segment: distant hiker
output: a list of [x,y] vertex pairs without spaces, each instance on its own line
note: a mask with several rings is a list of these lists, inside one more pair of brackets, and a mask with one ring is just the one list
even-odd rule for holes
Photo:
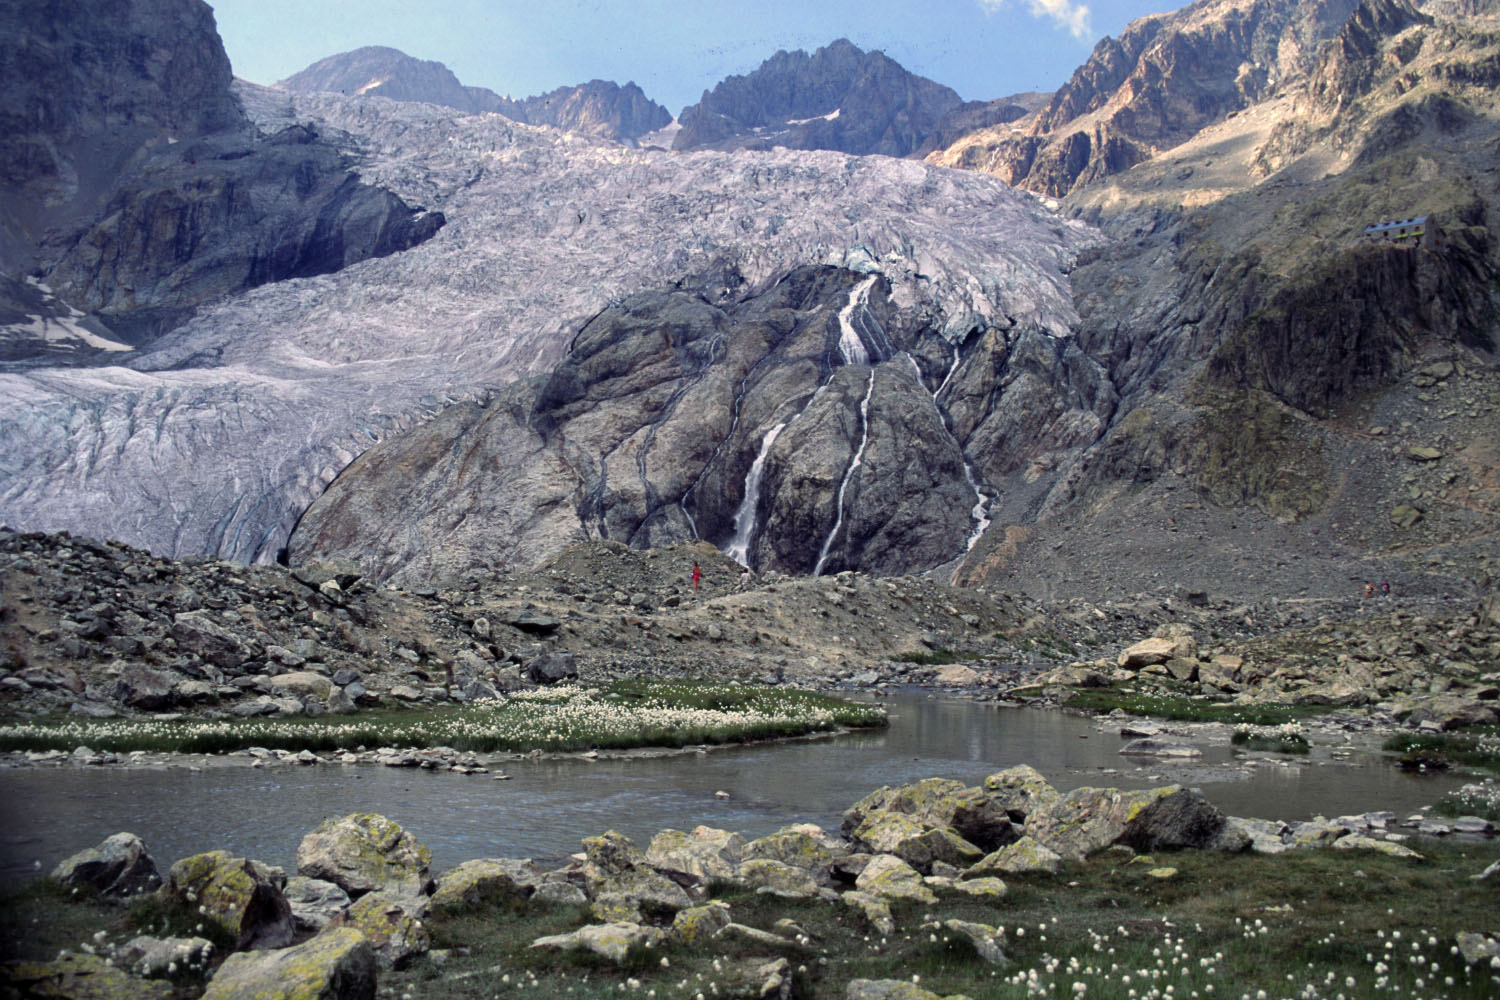
[[1391,586],[1389,579],[1383,579],[1381,583],[1381,593],[1383,598],[1390,598]]
[[701,571],[698,563],[695,561],[692,568],[691,578],[694,591],[698,591],[701,578]]
[[1370,598],[1374,596],[1374,585],[1367,581],[1363,584],[1362,595],[1365,598]]

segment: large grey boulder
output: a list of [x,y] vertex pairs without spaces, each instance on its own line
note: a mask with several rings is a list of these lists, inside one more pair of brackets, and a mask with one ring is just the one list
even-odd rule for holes
[[1234,851],[1247,849],[1251,839],[1240,830],[1227,824],[1226,817],[1197,790],[1172,785],[1148,790],[1122,790],[1111,788],[1078,788],[1028,817],[1027,835],[1066,858],[1082,858],[1095,851],[1114,844],[1123,844],[1141,852],[1166,848],[1210,848]]
[[176,614],[170,632],[180,651],[194,653],[206,662],[225,669],[237,668],[246,658],[244,647],[238,637],[214,620],[210,611],[191,611]]
[[182,859],[173,865],[160,891],[163,897],[195,906],[204,918],[216,924],[233,937],[235,950],[281,948],[292,941],[293,923],[290,906],[282,890],[286,880],[280,871],[252,860],[233,856],[224,851],[212,851]]
[[549,685],[577,679],[579,675],[576,653],[568,651],[550,651],[531,660],[525,666],[527,678],[536,684]]
[[115,683],[114,695],[117,701],[131,708],[149,711],[165,710],[173,705],[176,687],[184,678],[170,671],[158,670],[139,663],[131,663],[122,670]]
[[420,894],[429,891],[431,883],[429,872],[431,853],[427,847],[385,816],[372,813],[356,813],[326,820],[302,839],[297,852],[298,873],[305,876],[333,882],[355,897],[377,889],[386,889]]
[[375,1000],[377,980],[377,963],[373,947],[363,934],[351,928],[330,928],[299,945],[274,951],[230,955],[215,974],[201,1000]]
[[126,897],[157,888],[161,882],[156,866],[141,838],[127,831],[111,835],[98,845],[75,854],[59,863],[52,871],[51,878],[66,885],[87,887],[106,897]]

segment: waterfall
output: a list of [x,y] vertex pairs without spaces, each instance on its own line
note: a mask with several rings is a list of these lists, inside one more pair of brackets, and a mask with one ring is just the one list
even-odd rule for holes
[[869,433],[868,411],[875,384],[876,371],[872,367],[866,393],[860,405],[860,412],[862,428],[861,441],[846,471],[837,494],[836,520],[822,547],[812,575],[820,576],[825,565],[832,545],[843,523],[844,499],[847,487],[855,472],[861,465],[864,452],[868,443]]
[[[963,454],[960,445],[960,453],[963,457],[965,477],[976,498],[976,503],[971,510],[971,516],[975,522],[975,528],[967,542],[965,552],[971,551],[982,535],[992,522],[989,513],[990,500],[985,497],[975,476],[973,466]],[[931,394],[936,409],[946,428],[948,418],[938,403],[938,397],[952,378],[959,364],[960,354],[958,345],[954,345],[954,356],[944,380],[936,391]],[[918,386],[925,385],[920,368],[909,352],[906,356],[916,375]]]
[[787,423],[779,423],[770,429],[764,437],[758,453],[746,477],[744,495],[734,517],[735,536],[723,552],[742,566],[749,568],[748,551],[752,539],[765,462],[770,449]]
[[878,275],[872,275],[852,290],[849,301],[837,316],[840,328],[839,349],[845,364],[869,364],[870,358],[864,344],[853,324],[853,318],[857,310],[865,307],[872,287],[878,279]]
[[966,545],[966,552],[971,550],[992,522],[989,516],[989,500],[985,497],[976,480],[971,465],[966,459],[964,465],[966,479],[976,495],[976,503],[971,512],[971,517],[976,521],[976,526]]

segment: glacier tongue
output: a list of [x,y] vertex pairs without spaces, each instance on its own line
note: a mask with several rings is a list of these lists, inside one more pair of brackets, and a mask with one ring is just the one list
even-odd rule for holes
[[736,280],[763,289],[795,265],[824,263],[883,273],[897,307],[923,310],[952,341],[987,325],[1020,326],[1061,338],[1076,319],[1065,272],[1078,250],[1099,239],[1089,227],[1063,220],[992,178],[908,161],[822,152],[692,153],[628,149],[489,116],[373,99],[276,94],[245,86],[246,106],[266,129],[306,121],[358,152],[362,177],[449,217],[438,236],[408,251],[321,276],[267,285],[213,304],[123,367],[20,370],[0,379],[0,522],[27,529],[60,529],[122,540],[170,555],[206,552],[248,561],[275,557],[300,514],[342,468],[372,443],[406,430],[457,399],[482,399],[495,387],[553,366],[586,320],[620,297],[694,275],[720,273],[725,282],[704,294],[733,295]]

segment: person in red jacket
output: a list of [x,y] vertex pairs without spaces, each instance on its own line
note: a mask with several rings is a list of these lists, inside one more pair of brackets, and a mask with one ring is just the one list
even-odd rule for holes
[[698,563],[695,561],[692,568],[691,577],[693,588],[696,592],[698,590],[701,577],[701,571]]

